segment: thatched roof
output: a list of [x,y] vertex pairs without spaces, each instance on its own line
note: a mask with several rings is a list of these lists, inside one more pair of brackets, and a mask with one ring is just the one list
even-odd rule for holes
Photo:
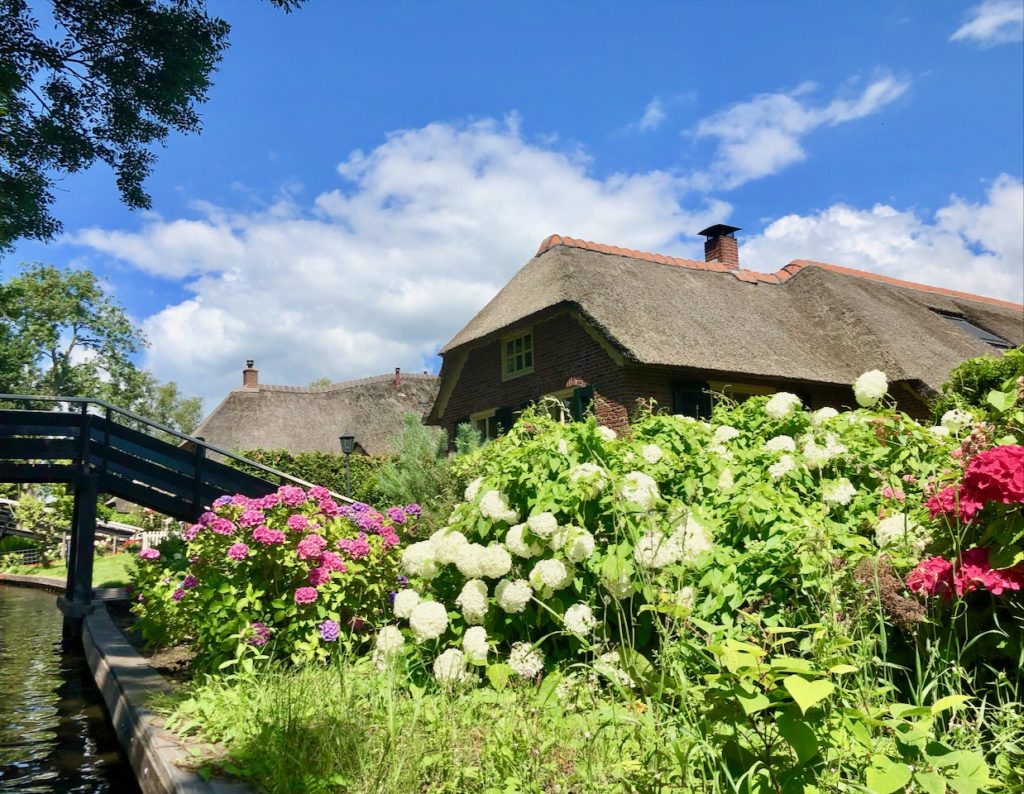
[[442,355],[482,340],[527,317],[559,305],[575,307],[631,362],[839,384],[849,383],[866,369],[881,368],[894,380],[918,381],[933,389],[945,381],[949,368],[968,358],[994,352],[994,348],[966,332],[938,312],[955,314],[1015,345],[1024,344],[1024,307],[1018,304],[908,282],[828,264],[798,260],[774,274],[729,269],[721,264],[679,259],[554,236],[545,240],[538,252],[442,350]]
[[339,434],[350,431],[361,449],[371,456],[391,452],[390,440],[401,430],[404,415],[410,412],[422,416],[432,404],[437,388],[437,378],[431,375],[402,373],[399,386],[394,384],[394,375],[384,375],[337,383],[321,387],[303,387],[260,384],[251,388],[243,387],[233,390],[193,433],[218,446],[229,449],[285,449],[292,452],[324,451],[340,453]]

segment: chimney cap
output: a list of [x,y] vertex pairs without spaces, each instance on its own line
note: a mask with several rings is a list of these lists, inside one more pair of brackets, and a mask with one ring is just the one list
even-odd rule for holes
[[741,230],[741,228],[719,223],[708,227],[698,232],[700,236],[713,237],[732,236],[734,232]]
[[254,360],[250,359],[246,359],[246,367],[250,369],[253,368],[254,364]]

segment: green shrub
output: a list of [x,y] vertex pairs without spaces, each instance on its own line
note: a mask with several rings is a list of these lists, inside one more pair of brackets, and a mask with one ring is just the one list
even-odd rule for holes
[[987,416],[992,407],[988,400],[990,391],[1008,388],[1011,383],[1024,376],[1024,346],[1004,351],[1001,355],[987,355],[967,360],[950,371],[949,379],[940,387],[940,393],[932,407],[936,422],[948,411],[957,408],[973,410],[981,418]]
[[[346,492],[346,456],[340,453],[314,452],[292,453],[286,450],[251,449],[238,451],[240,455],[258,463],[268,466],[312,484],[322,486],[337,494],[348,495],[355,501],[373,505],[387,504],[387,500],[378,483],[381,468],[389,461],[386,457],[355,454],[348,456],[351,478],[352,494]],[[244,470],[248,469],[244,464],[231,460],[228,464]],[[249,467],[249,472],[257,476],[264,476],[259,470]]]

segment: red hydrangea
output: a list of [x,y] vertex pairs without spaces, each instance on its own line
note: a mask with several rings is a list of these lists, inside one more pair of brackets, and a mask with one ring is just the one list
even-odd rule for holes
[[971,494],[958,485],[951,485],[929,497],[926,504],[933,519],[943,514],[959,517],[963,521],[969,523],[983,507],[983,503],[974,498]]
[[911,591],[924,596],[941,596],[948,600],[954,591],[953,564],[941,557],[936,556],[921,561],[909,575],[907,581],[907,586]]
[[926,596],[940,596],[947,600],[955,593],[959,598],[976,590],[987,590],[994,595],[1001,595],[1007,591],[1024,589],[1024,563],[1007,569],[993,569],[989,561],[989,549],[985,547],[976,547],[963,552],[957,561],[948,561],[941,557],[932,557],[919,563],[907,578],[907,587],[913,592]]
[[965,473],[962,481],[963,489],[971,494],[972,498],[982,502],[999,502],[1005,504],[1015,504],[1024,503],[1024,446],[1016,445],[1006,445],[991,448],[974,456]]

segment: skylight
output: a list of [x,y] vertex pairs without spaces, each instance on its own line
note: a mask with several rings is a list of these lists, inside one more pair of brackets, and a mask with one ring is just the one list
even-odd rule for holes
[[967,320],[962,316],[956,314],[939,311],[938,314],[957,326],[962,330],[998,349],[1008,349],[1013,346],[1007,341],[983,329]]

